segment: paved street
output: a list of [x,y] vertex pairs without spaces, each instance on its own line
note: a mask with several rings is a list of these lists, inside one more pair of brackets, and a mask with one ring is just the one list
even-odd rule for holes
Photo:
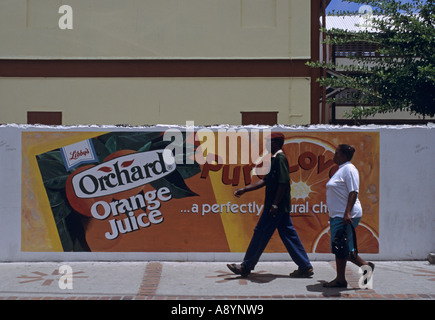
[[333,280],[335,276],[335,263],[324,261],[313,261],[315,275],[309,279],[292,279],[287,275],[296,268],[293,262],[260,262],[250,276],[245,279],[231,273],[226,266],[226,262],[66,262],[0,263],[0,300],[49,300],[53,299],[92,300],[108,299],[117,300],[200,300],[255,299],[259,300],[298,299],[410,299],[422,299],[433,300],[435,296],[435,266],[427,261],[375,261],[376,268],[372,278],[365,289],[360,288],[362,274],[357,267],[349,264],[347,270],[348,289],[323,288],[322,282]]

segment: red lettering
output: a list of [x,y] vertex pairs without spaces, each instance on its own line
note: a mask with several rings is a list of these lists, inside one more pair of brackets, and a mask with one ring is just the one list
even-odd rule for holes
[[243,171],[244,181],[245,185],[247,185],[251,184],[252,180],[251,179],[251,171],[255,166],[255,164],[250,164],[252,165],[247,165],[243,166]]
[[225,165],[223,168],[222,178],[222,182],[226,185],[232,184],[230,185],[235,186],[239,185],[241,167],[239,166],[234,167],[233,170],[233,175],[232,179],[229,177],[230,165]]
[[[209,171],[217,172],[222,170],[222,184],[235,186],[239,185],[241,172],[243,172],[243,181],[246,186],[252,183],[251,170],[258,166],[254,164],[249,164],[237,166],[225,165],[217,163],[218,158],[216,155],[216,162],[212,163],[206,162],[203,166],[201,178],[206,179],[209,175]],[[289,173],[291,174],[298,171],[301,167],[304,170],[312,170],[317,166],[316,174],[320,174],[329,168],[329,178],[338,170],[338,166],[334,164],[334,160],[332,159],[326,160],[325,155],[316,156],[313,152],[307,151],[299,155],[297,163],[289,167]],[[261,179],[264,176],[257,176]],[[261,163],[258,167],[262,167]]]
[[76,150],[72,152],[70,152],[71,157],[70,160],[75,160],[82,156],[87,156],[85,155],[89,154],[89,150],[87,148],[84,150],[78,150],[78,151]]
[[[305,170],[309,170],[314,168],[316,166],[317,162],[316,156],[311,152],[307,152],[309,151],[303,153],[299,156],[298,161],[300,167]],[[308,159],[308,163],[307,161]]]
[[207,160],[203,167],[202,173],[201,174],[201,178],[205,179],[206,178],[209,176],[209,172],[210,170],[214,172],[219,171],[222,167],[223,165],[218,163],[218,156],[215,156],[215,158],[216,164],[209,163]]
[[334,160],[333,159],[329,159],[329,160],[325,162],[325,156],[323,155],[319,155],[318,160],[318,168],[317,173],[319,174],[329,167],[334,164]]

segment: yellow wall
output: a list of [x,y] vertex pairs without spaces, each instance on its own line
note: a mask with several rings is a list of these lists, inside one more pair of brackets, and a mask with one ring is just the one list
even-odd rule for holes
[[306,124],[310,122],[307,110],[310,103],[310,79],[305,78],[134,78],[0,78],[0,123],[25,123],[27,111],[63,111],[63,125],[84,124],[128,124],[135,125],[158,124],[184,124],[192,119],[197,125],[228,124],[241,125],[241,111],[278,111],[278,124]]
[[[1,0],[0,5],[0,58],[169,58],[254,58],[310,58],[310,1],[304,0],[104,0]],[[70,5],[73,11],[73,30],[60,30],[58,23],[63,14],[58,12],[60,5]]]

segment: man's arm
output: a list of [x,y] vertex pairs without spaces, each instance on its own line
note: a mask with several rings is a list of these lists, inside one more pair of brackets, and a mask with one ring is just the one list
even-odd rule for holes
[[279,183],[277,188],[275,197],[273,202],[272,205],[274,205],[278,206],[278,205],[283,197],[285,189],[285,184],[283,184]]
[[282,198],[284,194],[285,186],[284,184],[279,183],[277,187],[276,194],[269,213],[274,217],[275,217],[278,211],[278,205]]
[[246,192],[248,192],[256,190],[261,188],[265,186],[265,180],[262,179],[251,185],[249,185],[243,188],[237,189],[234,193],[234,194],[236,197],[240,197],[242,195]]
[[351,212],[355,203],[357,198],[358,192],[354,191],[353,191],[349,193],[348,200],[344,215],[343,221],[345,225],[350,223],[352,222],[351,217]]

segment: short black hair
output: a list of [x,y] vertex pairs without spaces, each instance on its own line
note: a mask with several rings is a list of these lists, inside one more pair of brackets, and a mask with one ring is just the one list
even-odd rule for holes
[[277,138],[279,139],[271,139],[271,142],[275,142],[279,147],[280,149],[282,148],[284,144],[284,140]]
[[345,144],[340,144],[338,147],[340,151],[341,152],[345,155],[348,161],[352,160],[355,150],[355,148],[349,145]]

